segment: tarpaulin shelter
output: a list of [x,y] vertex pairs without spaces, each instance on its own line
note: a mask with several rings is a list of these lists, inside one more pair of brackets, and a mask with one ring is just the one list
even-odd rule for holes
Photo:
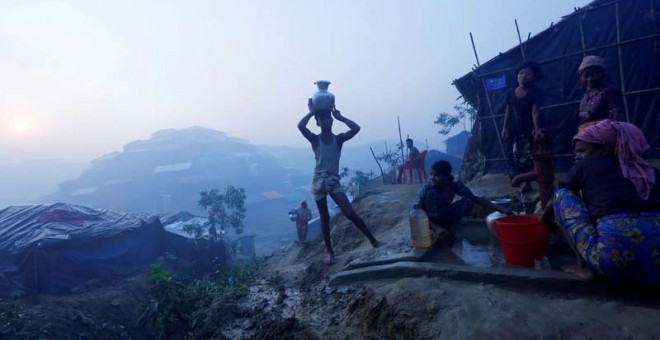
[[506,168],[505,146],[500,137],[506,102],[506,92],[517,86],[516,73],[517,67],[525,61],[534,61],[540,65],[544,77],[536,84],[543,94],[543,100],[540,108],[542,124],[548,131],[550,144],[555,155],[555,168],[564,172],[572,163],[572,136],[577,132],[579,103],[586,90],[578,87],[577,68],[585,55],[598,55],[605,59],[607,72],[613,85],[623,92],[625,119],[641,128],[652,147],[648,157],[660,158],[660,0],[596,0],[566,16],[540,33],[521,41],[521,44],[476,67],[470,72],[453,83],[466,101],[477,108],[478,116],[473,127],[473,138],[466,152],[466,159],[476,159],[468,154],[480,151],[485,159],[485,172],[500,172]]
[[27,290],[48,293],[64,293],[89,280],[102,275],[119,274],[128,270],[146,268],[156,261],[157,257],[165,252],[188,258],[195,253],[190,242],[184,237],[165,231],[159,219],[154,216],[128,214],[60,203],[50,205],[14,206],[0,210],[0,297],[17,290]]

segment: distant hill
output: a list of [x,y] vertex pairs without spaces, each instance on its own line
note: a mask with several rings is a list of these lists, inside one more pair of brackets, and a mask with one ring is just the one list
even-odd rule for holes
[[66,180],[76,178],[84,168],[90,165],[85,162],[74,162],[58,160],[32,160],[19,163],[4,164],[0,164],[0,209],[12,205],[32,204],[37,202],[38,198],[52,193],[58,189],[58,183]]
[[289,233],[293,228],[287,214],[300,200],[310,195],[308,187],[311,177],[292,168],[286,168],[273,156],[242,139],[230,137],[222,132],[199,127],[157,131],[149,139],[133,141],[125,145],[122,151],[99,157],[91,162],[91,166],[77,178],[60,183],[59,188],[55,193],[43,199],[44,202],[62,202],[127,212],[166,213],[180,211],[188,211],[194,214],[205,215],[197,205],[200,191],[216,188],[221,190],[230,185],[246,189],[247,198],[246,204],[247,216],[244,222],[246,234],[268,235]]
[[[158,214],[185,211],[201,215],[205,214],[197,205],[200,191],[216,188],[221,190],[229,185],[245,188],[247,194],[245,232],[257,235],[257,245],[266,239],[284,240],[293,234],[293,224],[286,213],[303,199],[312,200],[309,188],[315,160],[310,147],[295,148],[272,146],[257,146],[244,139],[230,137],[226,133],[201,127],[192,127],[178,130],[172,129],[157,131],[149,139],[132,141],[123,146],[122,151],[102,156],[92,161],[90,166],[77,177],[61,182],[55,192],[41,199],[43,203],[62,202],[118,211],[154,213]],[[381,175],[368,145],[356,146],[347,145],[343,152],[341,166],[353,170],[372,171],[375,176]],[[378,155],[384,152],[385,143],[373,143],[374,152]],[[388,142],[389,149],[395,148],[396,142]]]
[[261,152],[246,140],[230,137],[222,132],[199,127],[177,130],[162,130],[153,134],[150,139],[134,141],[125,145],[122,151],[103,156],[92,161],[91,167],[85,171],[76,179],[61,183],[57,192],[47,199],[133,212],[158,212],[180,210],[198,211],[196,204],[199,191],[231,185],[246,189],[250,203],[264,200],[263,192],[274,192],[283,193],[294,190],[307,181],[303,176],[282,166],[275,157]]

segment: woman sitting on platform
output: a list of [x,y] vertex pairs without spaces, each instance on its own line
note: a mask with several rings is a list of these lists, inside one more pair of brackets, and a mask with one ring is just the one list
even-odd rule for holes
[[[640,154],[650,148],[642,131],[633,124],[608,120],[602,120],[587,127],[574,137],[576,163],[568,174],[566,181],[561,182],[553,200],[554,220],[568,240],[577,256],[577,265],[564,267],[566,271],[583,279],[590,279],[594,273],[615,278],[660,283],[660,172],[648,164]],[[551,220],[552,208],[544,216],[545,221]]]

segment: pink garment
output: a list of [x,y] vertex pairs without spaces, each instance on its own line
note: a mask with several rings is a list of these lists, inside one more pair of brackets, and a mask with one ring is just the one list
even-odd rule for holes
[[622,101],[621,92],[609,86],[605,86],[599,89],[594,89],[587,92],[581,100],[579,108],[579,115],[581,123],[603,119],[620,120],[622,113]]
[[606,144],[614,147],[624,177],[630,179],[634,184],[638,194],[643,199],[648,200],[651,191],[656,182],[654,168],[639,155],[650,148],[650,147],[642,131],[633,124],[606,119],[595,123],[587,127],[576,135],[573,140],[581,140],[585,142],[597,144]]

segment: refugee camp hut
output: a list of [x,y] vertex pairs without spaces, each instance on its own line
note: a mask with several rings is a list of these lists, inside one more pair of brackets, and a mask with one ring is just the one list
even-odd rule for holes
[[[14,206],[0,210],[0,297],[8,295],[16,291],[26,291],[57,294],[68,293],[89,280],[101,277],[110,277],[148,268],[165,252],[195,261],[194,255],[198,253],[186,237],[165,231],[159,219],[154,216],[122,213],[60,203],[48,205]],[[222,257],[225,253],[222,248],[216,255]],[[226,262],[224,257],[219,261]]]
[[[482,64],[477,61],[474,69],[458,79],[453,83],[466,101],[477,108],[478,113],[464,163],[464,168],[481,164],[479,171],[500,172],[506,168],[504,144],[500,137],[506,102],[506,92],[517,86],[516,74],[517,66],[527,60],[539,63],[544,78],[536,84],[543,93],[543,101],[540,109],[542,124],[548,131],[550,145],[555,155],[554,163],[556,170],[563,171],[569,168],[573,160],[571,138],[577,130],[579,102],[586,90],[579,87],[577,69],[585,55],[597,55],[604,58],[611,83],[624,93],[625,120],[635,124],[643,130],[653,149],[648,156],[660,159],[660,0],[596,0],[584,7],[577,9],[543,31],[531,37],[522,34],[520,44]],[[512,19],[511,35],[516,33],[516,27]],[[478,49],[478,37],[475,37],[475,57]]]

